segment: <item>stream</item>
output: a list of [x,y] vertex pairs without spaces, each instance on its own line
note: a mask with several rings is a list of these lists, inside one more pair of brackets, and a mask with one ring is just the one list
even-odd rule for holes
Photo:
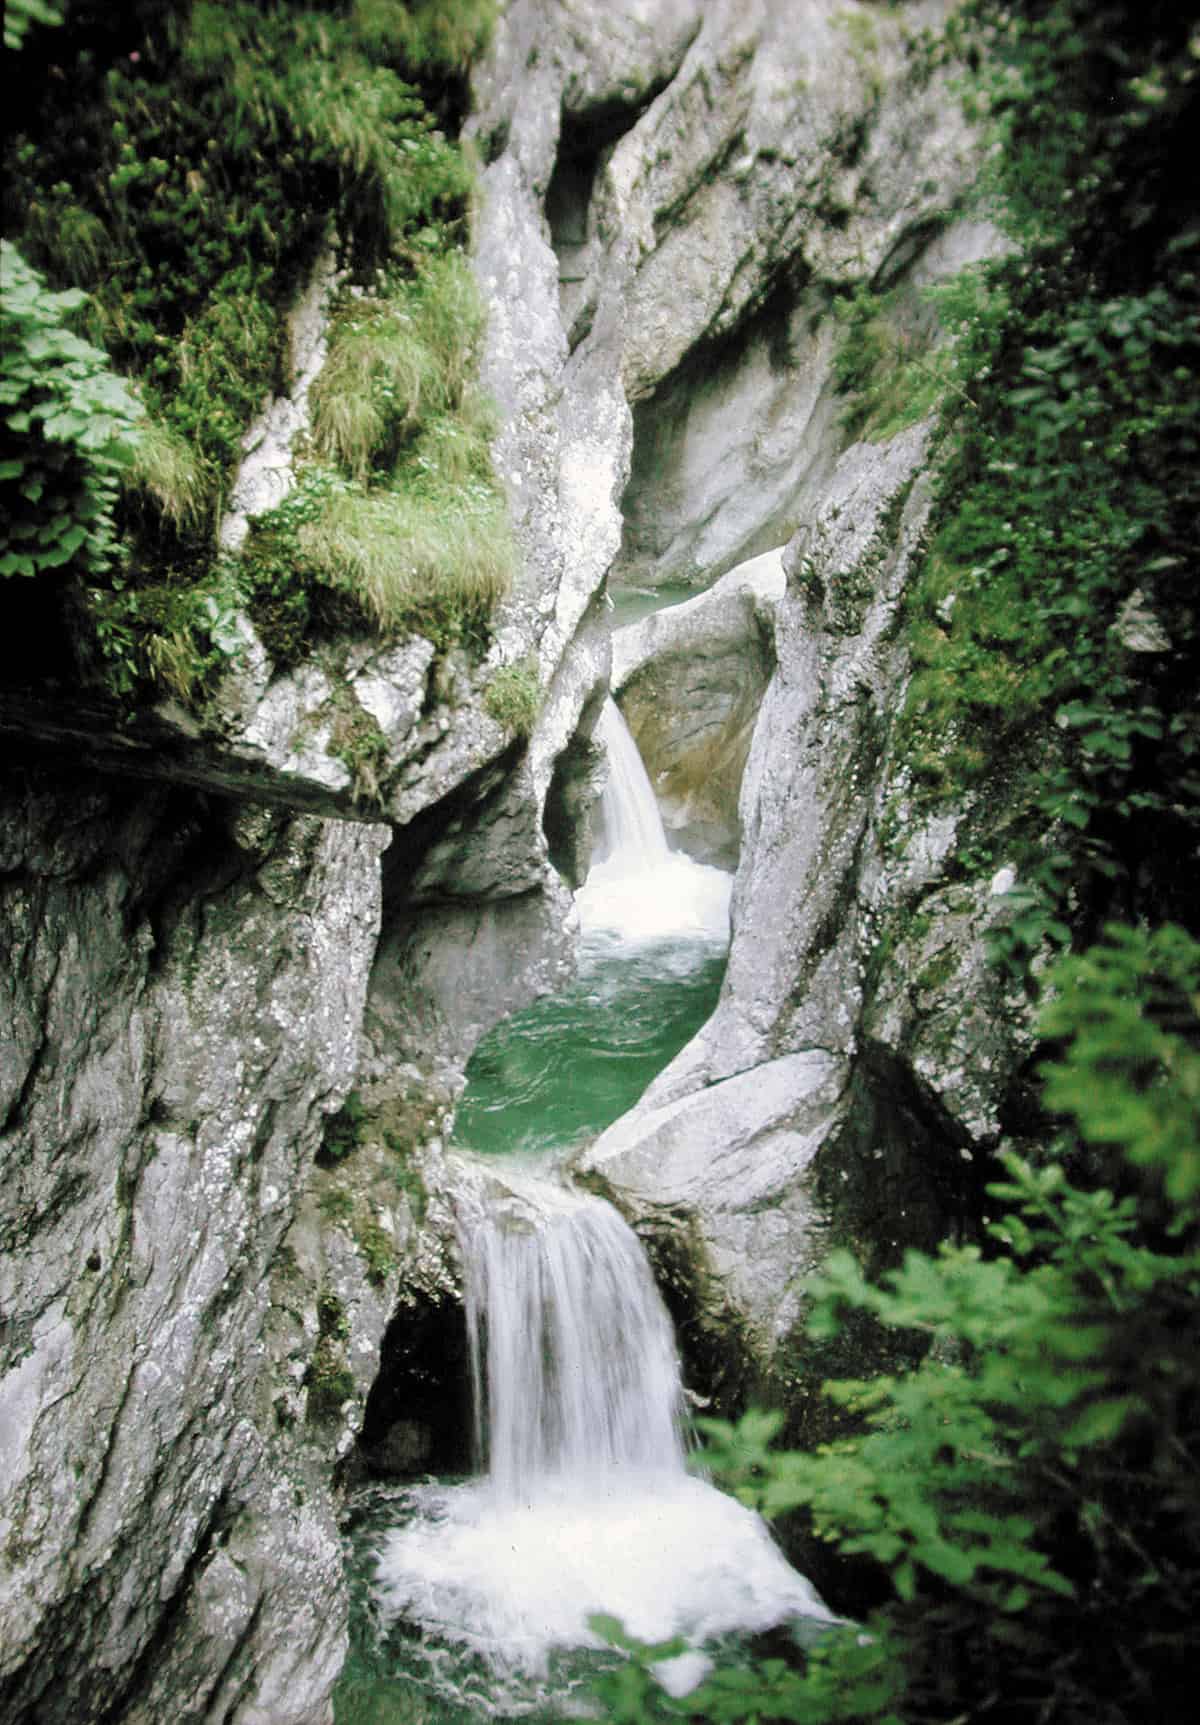
[[614,704],[608,703],[599,728],[610,762],[595,862],[577,898],[581,927],[579,977],[570,989],[515,1016],[485,1038],[471,1061],[456,1127],[457,1144],[477,1173],[460,1209],[479,1470],[472,1479],[369,1488],[354,1498],[347,1531],[353,1599],[352,1652],[335,1697],[337,1725],[434,1720],[450,1725],[595,1717],[588,1682],[614,1658],[588,1624],[593,1613],[613,1615],[642,1642],[685,1636],[694,1649],[664,1663],[659,1676],[675,1694],[695,1686],[726,1639],[800,1618],[827,1622],[830,1615],[805,1579],[785,1562],[761,1519],[688,1469],[685,1402],[673,1329],[639,1240],[609,1203],[572,1186],[560,1167],[567,1153],[624,1113],[713,1010],[725,965],[731,876],[670,851],[642,762]]

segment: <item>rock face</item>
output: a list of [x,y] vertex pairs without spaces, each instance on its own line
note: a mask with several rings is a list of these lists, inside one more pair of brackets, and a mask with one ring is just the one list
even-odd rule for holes
[[64,1720],[238,1717],[263,1723],[325,1719],[324,1693],[342,1657],[338,1543],[327,1488],[302,1436],[290,1441],[272,1411],[279,1383],[267,1344],[271,1278],[328,1110],[349,1086],[378,913],[379,828],[278,817],[173,791],[107,790],[85,782],[9,773],[3,839],[4,1059],[3,1100],[4,1507],[3,1696],[8,1719]]

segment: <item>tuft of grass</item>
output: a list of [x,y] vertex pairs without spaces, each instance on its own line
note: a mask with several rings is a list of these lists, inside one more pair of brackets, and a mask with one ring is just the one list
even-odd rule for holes
[[[404,488],[367,492],[351,488],[335,496],[319,517],[302,525],[297,536],[302,557],[320,579],[350,591],[373,622],[384,632],[418,631],[443,646],[484,628],[489,614],[510,588],[516,556],[503,496],[478,480],[461,485],[448,481],[437,467],[436,449],[413,458],[418,468]],[[430,439],[422,439],[418,450],[426,450]]]
[[354,0],[353,23],[365,54],[386,62],[397,60],[411,76],[440,76],[463,73],[489,43],[498,9],[494,0],[408,0]]
[[339,463],[356,478],[364,481],[371,471],[392,466],[405,442],[423,422],[461,407],[476,364],[484,320],[482,300],[466,259],[458,252],[427,261],[415,277],[380,298],[350,298],[339,311],[330,340],[328,357],[312,390],[312,443],[317,456]]
[[484,704],[489,715],[516,736],[526,737],[531,733],[541,707],[542,694],[535,662],[531,659],[519,663],[502,666],[494,674],[485,692]]
[[149,416],[142,421],[142,435],[125,481],[126,488],[152,502],[161,514],[179,531],[199,527],[211,516],[214,493],[214,479],[211,471],[182,434],[160,418]]

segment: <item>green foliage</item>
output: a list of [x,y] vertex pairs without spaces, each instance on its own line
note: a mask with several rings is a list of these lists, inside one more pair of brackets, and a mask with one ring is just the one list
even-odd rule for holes
[[957,333],[947,454],[936,526],[907,620],[915,665],[900,736],[926,799],[961,798],[963,788],[1002,782],[1007,803],[1025,807],[1022,883],[997,955],[1022,977],[1041,951],[1095,930],[1105,913],[1186,914],[1181,878],[1200,826],[1200,624],[1193,599],[1200,513],[1200,401],[1193,385],[1200,354],[1196,296],[1200,250],[1173,179],[1196,146],[1191,35],[1179,10],[1150,4],[1133,24],[1123,9],[1064,0],[1006,10],[979,0],[966,13],[986,54],[974,98],[996,130],[995,210],[1019,249],[976,276],[972,298],[942,310]]
[[860,1417],[861,1431],[811,1454],[771,1451],[779,1416],[751,1413],[736,1425],[707,1420],[707,1464],[746,1501],[773,1515],[803,1507],[817,1535],[887,1572],[893,1601],[865,1625],[828,1635],[799,1670],[779,1662],[721,1672],[679,1703],[661,1696],[648,1669],[655,1651],[636,1649],[624,1719],[772,1720],[1053,1719],[1061,1725],[1118,1725],[1181,1700],[1189,1674],[1200,1595],[1200,1369],[1191,1328],[1200,1287],[1200,944],[1174,927],[1151,933],[1116,928],[1088,954],[1063,961],[1052,977],[1042,1027],[1061,1047],[1046,1071],[1046,1098],[1062,1119],[1055,1155],[1040,1164],[1006,1153],[987,1245],[944,1246],[935,1257],[913,1252],[880,1284],[869,1283],[848,1253],[833,1254],[815,1290],[810,1332],[817,1343],[837,1333],[848,1315],[867,1312],[887,1328],[927,1339],[925,1360],[908,1374],[826,1385],[827,1394]]
[[842,422],[851,437],[884,442],[931,413],[939,403],[950,381],[951,361],[949,350],[936,348],[930,320],[903,308],[898,293],[879,295],[861,286],[852,297],[834,301],[834,312],[844,331],[833,365],[837,392],[848,399]]
[[490,716],[516,736],[527,737],[531,732],[541,708],[542,694],[535,661],[529,660],[521,663],[501,666],[493,675],[485,693],[485,707]]
[[318,1337],[304,1380],[307,1391],[307,1416],[313,1421],[336,1417],[345,1403],[356,1396],[356,1385],[345,1358],[344,1346],[350,1335],[349,1321],[342,1300],[329,1288],[323,1286],[317,1296]]
[[383,1286],[391,1272],[395,1269],[397,1261],[395,1243],[392,1237],[375,1216],[369,1216],[357,1224],[355,1231],[355,1239],[361,1250],[366,1261],[368,1279],[377,1286]]
[[362,1143],[368,1115],[357,1091],[351,1090],[340,1108],[327,1118],[321,1147],[316,1157],[321,1166],[335,1166],[353,1153]]
[[89,587],[78,597],[76,614],[81,628],[80,658],[98,669],[109,692],[127,699],[149,686],[192,703],[201,697],[241,650],[242,638],[237,621],[242,598],[224,566],[218,565],[206,581],[195,585],[160,583],[131,586],[115,579],[109,587]]
[[[89,288],[88,304],[71,301],[118,370],[134,376],[149,413],[146,434],[114,513],[110,487],[95,531],[112,522],[131,554],[122,580],[71,598],[72,622],[87,658],[100,663],[114,693],[135,695],[146,678],[177,693],[203,691],[217,634],[202,632],[206,596],[156,644],[146,621],[176,589],[223,590],[212,531],[248,425],[266,397],[288,380],[285,314],[318,251],[335,231],[348,273],[371,291],[346,303],[328,373],[318,386],[315,453],[360,480],[397,489],[408,481],[396,462],[414,463],[424,498],[413,506],[417,570],[440,552],[465,553],[464,606],[444,590],[433,598],[434,628],[445,639],[485,624],[481,535],[511,549],[486,453],[492,423],[467,380],[475,365],[483,312],[461,252],[473,184],[469,166],[408,78],[420,78],[447,112],[447,93],[491,28],[492,3],[339,6],[171,1],[128,20],[134,50],[110,51],[106,21],[71,22],[60,48],[66,76],[48,80],[42,106],[23,105],[6,154],[5,223],[54,284]],[[247,564],[247,584],[283,664],[299,656],[307,633],[415,626],[410,582],[365,553],[363,520],[349,528],[344,515],[312,559],[297,558],[289,522],[269,523]],[[467,483],[463,532],[442,525],[456,480]],[[99,573],[113,542],[98,537],[88,574]],[[352,565],[367,583],[361,602],[348,571]],[[300,503],[320,494],[323,469]],[[489,493],[480,528],[480,488]],[[199,657],[185,664],[192,637]]]
[[62,12],[41,0],[7,0],[4,13],[4,47],[9,52],[15,52],[20,50],[30,29],[35,25],[54,26],[63,24]]
[[353,17],[356,33],[367,54],[390,61],[395,59],[410,76],[418,78],[464,72],[488,45],[496,16],[496,0],[457,0],[451,5],[442,0],[354,0]]
[[498,599],[508,590],[514,557],[504,501],[492,485],[480,479],[462,485],[445,479],[436,429],[422,437],[396,476],[396,485],[367,492],[350,484],[340,491],[318,518],[300,527],[298,542],[301,560],[317,581],[350,597],[374,626],[387,633],[420,632],[443,648],[465,637],[479,639]]
[[53,293],[13,246],[6,241],[0,243],[0,408],[3,412],[3,439],[0,443],[0,498],[3,502],[4,537],[0,544],[0,574],[30,576],[71,567],[93,577],[105,573],[116,557],[114,512],[120,475],[134,463],[139,442],[141,409],[123,382],[110,371],[106,356],[69,329],[67,320],[82,309],[86,296],[80,291]]
[[329,355],[312,392],[314,450],[321,459],[338,463],[360,482],[376,471],[390,469],[416,430],[462,408],[483,332],[483,307],[469,265],[460,253],[428,259],[414,275],[395,283],[380,297],[348,299],[338,315],[331,337]]
[[1105,942],[1059,964],[1055,988],[1042,1014],[1042,1029],[1050,1037],[1070,1039],[1068,1055],[1044,1068],[1046,1104],[1075,1121],[1080,1138],[1091,1147],[1117,1154],[1162,1180],[1167,1199],[1187,1218],[1200,1195],[1200,1052],[1194,1030],[1200,1010],[1200,967],[1195,940],[1169,925],[1152,933],[1113,925]]

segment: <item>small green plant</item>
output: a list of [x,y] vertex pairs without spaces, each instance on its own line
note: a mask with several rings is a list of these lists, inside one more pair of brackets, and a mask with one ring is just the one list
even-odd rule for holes
[[884,442],[936,410],[949,387],[952,367],[949,349],[934,346],[935,325],[897,310],[897,294],[878,295],[861,285],[851,297],[834,300],[834,312],[844,331],[833,363],[836,391],[848,400],[841,421],[851,437]]
[[316,1159],[320,1166],[336,1166],[352,1154],[362,1144],[368,1115],[357,1091],[351,1090],[340,1108],[327,1118],[321,1147]]
[[357,1388],[345,1358],[344,1345],[350,1334],[349,1321],[342,1301],[329,1287],[323,1286],[317,1296],[318,1339],[304,1379],[308,1391],[307,1412],[310,1420],[316,1421],[337,1416],[345,1403],[356,1396]]
[[178,533],[198,528],[209,518],[214,488],[211,476],[195,449],[178,431],[164,421],[149,416],[142,422],[140,438],[124,481],[126,492],[150,503]]
[[439,647],[482,636],[495,603],[508,590],[513,566],[512,542],[503,497],[481,481],[462,486],[444,481],[431,439],[427,436],[413,449],[394,487],[367,492],[350,488],[335,497],[322,515],[298,530],[300,556],[320,583],[351,598],[371,624],[386,634],[423,633]]
[[354,1198],[351,1193],[338,1186],[327,1186],[318,1199],[318,1207],[323,1217],[329,1222],[348,1227],[352,1222],[355,1210]]
[[7,0],[4,15],[4,47],[9,52],[15,52],[20,50],[30,29],[35,25],[52,26],[62,25],[63,13],[43,0]]
[[396,1266],[397,1260],[395,1241],[374,1215],[370,1215],[357,1223],[354,1229],[354,1237],[366,1261],[368,1280],[377,1286],[383,1286]]
[[82,309],[87,297],[78,289],[54,294],[9,241],[0,241],[0,411],[3,415],[3,441],[0,445],[0,493],[5,524],[0,545],[0,575],[33,576],[73,566],[92,578],[106,573],[117,555],[114,512],[121,475],[133,466],[140,437],[141,406],[110,368],[106,356],[68,328],[68,320]]
[[542,694],[535,661],[527,660],[520,663],[502,666],[494,673],[485,691],[484,702],[488,714],[507,730],[519,737],[527,737],[531,732],[541,708]]

